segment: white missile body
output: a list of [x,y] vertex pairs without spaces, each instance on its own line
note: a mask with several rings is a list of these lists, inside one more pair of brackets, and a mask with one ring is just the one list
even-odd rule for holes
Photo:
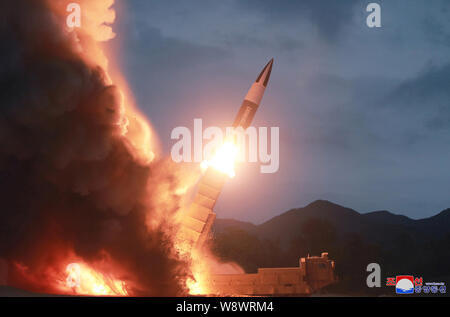
[[232,127],[241,127],[245,129],[250,125],[258,108],[263,96],[269,80],[272,68],[273,63],[273,59],[271,59],[261,72],[249,90],[243,102],[235,120]]

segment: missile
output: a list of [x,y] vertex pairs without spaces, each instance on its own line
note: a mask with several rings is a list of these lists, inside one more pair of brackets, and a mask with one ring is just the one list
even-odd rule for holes
[[[192,203],[185,214],[182,223],[180,234],[181,239],[185,241],[189,241],[190,245],[201,248],[209,235],[216,216],[213,210],[227,177],[225,173],[219,171],[209,166],[205,173],[199,181],[197,192]],[[258,108],[263,96],[268,83],[272,68],[273,62],[273,57],[266,65],[252,85],[244,99],[233,125],[234,128],[242,127],[244,129],[249,127]]]
[[266,65],[259,75],[256,80],[252,85],[244,99],[240,109],[233,124],[233,127],[241,127],[245,129],[250,126],[253,119],[261,101],[268,83],[271,73],[273,62],[273,57]]

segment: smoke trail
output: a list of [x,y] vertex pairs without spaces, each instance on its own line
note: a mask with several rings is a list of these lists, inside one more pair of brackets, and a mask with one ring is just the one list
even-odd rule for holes
[[[52,291],[51,283],[48,279],[48,268],[57,267],[70,250],[89,263],[101,260],[106,252],[120,268],[121,279],[129,281],[134,295],[178,295],[184,292],[185,281],[189,274],[188,267],[175,252],[172,240],[174,233],[173,219],[180,207],[180,197],[174,194],[180,180],[168,161],[153,158],[138,134],[149,130],[138,114],[125,104],[121,91],[110,79],[101,52],[95,44],[96,38],[86,29],[70,31],[65,28],[65,18],[58,9],[66,7],[45,1],[1,1],[0,8],[0,134],[0,257],[25,268],[26,273],[37,278],[31,281],[23,277],[23,271],[16,270],[10,274],[10,284],[38,291]],[[86,19],[88,28],[102,25],[99,37],[105,39],[113,36],[103,22]],[[92,1],[98,10],[109,6],[112,1]],[[111,15],[106,14],[107,19],[111,22]]]

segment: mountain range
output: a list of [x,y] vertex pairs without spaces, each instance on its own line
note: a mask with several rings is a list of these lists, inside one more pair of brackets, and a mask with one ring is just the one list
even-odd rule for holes
[[[373,294],[374,290],[368,289],[366,285],[368,263],[379,263],[382,270],[383,282],[388,276],[405,275],[423,276],[426,281],[450,281],[450,209],[446,209],[432,217],[417,220],[401,215],[394,214],[385,210],[363,213],[323,200],[317,200],[302,208],[291,209],[259,225],[231,219],[217,219],[213,229],[214,237],[211,241],[213,251],[220,259],[237,263],[248,273],[254,272],[260,267],[297,267],[299,258],[309,255],[318,255],[322,252],[328,252],[330,258],[336,261],[336,273],[340,281],[332,291],[347,294]],[[393,292],[385,287],[375,290],[379,294]]]
[[385,210],[362,213],[356,211],[325,200],[317,200],[304,207],[289,210],[261,224],[257,225],[232,219],[216,219],[214,229],[216,233],[222,232],[228,228],[236,228],[244,230],[259,237],[275,241],[278,240],[284,243],[299,235],[302,225],[308,220],[313,218],[327,221],[333,225],[339,235],[351,233],[359,234],[364,238],[376,242],[385,242],[395,238],[401,234],[406,234],[419,239],[431,236],[434,238],[441,238],[450,233],[450,208],[442,211],[434,216],[427,218],[416,220],[403,215],[394,214]]

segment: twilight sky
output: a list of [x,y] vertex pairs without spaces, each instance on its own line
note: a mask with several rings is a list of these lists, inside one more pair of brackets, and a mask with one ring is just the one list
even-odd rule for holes
[[408,0],[372,1],[382,4],[382,28],[369,29],[365,22],[367,1],[355,0],[338,1],[304,0],[229,0],[225,1],[197,0],[182,1],[168,0],[133,0],[117,4],[116,38],[112,44],[120,47],[120,64],[140,108],[150,119],[165,152],[169,154],[174,141],[170,139],[171,130],[178,126],[193,127],[193,118],[202,118],[205,125],[230,126],[249,87],[268,60],[274,56],[275,61],[269,85],[253,124],[257,126],[280,126],[280,170],[274,174],[260,174],[259,165],[254,163],[242,164],[237,167],[235,178],[228,181],[216,207],[219,218],[232,218],[260,223],[291,208],[301,207],[317,199],[326,199],[362,212],[384,209],[414,218],[429,217],[450,206],[450,0]]

